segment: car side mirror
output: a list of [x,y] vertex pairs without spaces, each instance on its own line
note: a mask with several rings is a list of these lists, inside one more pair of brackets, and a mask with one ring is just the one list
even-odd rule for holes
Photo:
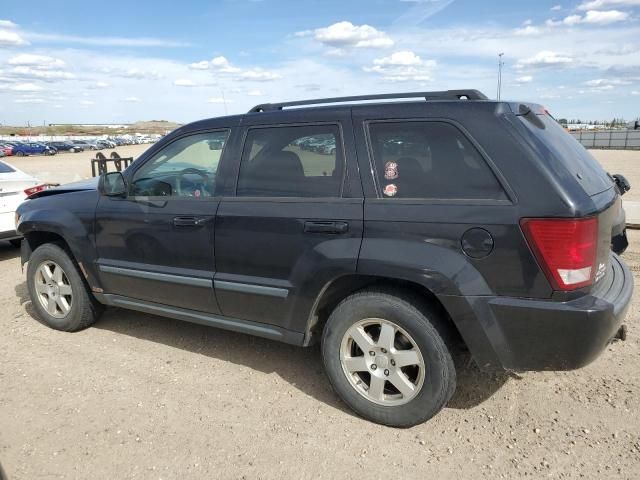
[[125,196],[127,191],[125,179],[121,172],[109,172],[100,176],[99,187],[99,191],[101,195],[113,197]]

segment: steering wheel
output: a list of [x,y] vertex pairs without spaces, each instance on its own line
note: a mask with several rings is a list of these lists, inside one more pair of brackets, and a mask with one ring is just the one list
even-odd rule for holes
[[197,175],[202,178],[202,182],[208,189],[210,181],[209,174],[205,171],[193,167],[189,167],[184,169],[178,173],[176,188],[176,193],[180,196],[182,193],[182,181],[184,176],[191,174]]

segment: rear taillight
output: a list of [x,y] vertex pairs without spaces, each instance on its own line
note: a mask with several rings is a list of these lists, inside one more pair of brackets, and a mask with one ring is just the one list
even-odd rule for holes
[[592,284],[596,270],[595,266],[597,253],[598,227],[597,218],[591,217],[582,219],[522,219],[520,223],[526,238],[535,255],[538,262],[545,272],[554,289],[567,291],[587,286]]
[[28,196],[35,194],[47,189],[50,186],[46,184],[42,184],[37,186],[31,187],[24,190],[24,193]]

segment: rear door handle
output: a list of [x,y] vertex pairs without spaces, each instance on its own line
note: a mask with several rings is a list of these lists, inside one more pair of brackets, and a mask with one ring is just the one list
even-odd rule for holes
[[342,221],[306,221],[304,224],[304,233],[317,233],[336,234],[340,234],[348,232],[349,223]]
[[202,226],[207,220],[206,218],[190,217],[185,216],[183,217],[174,217],[173,222],[174,226],[179,227],[195,227]]

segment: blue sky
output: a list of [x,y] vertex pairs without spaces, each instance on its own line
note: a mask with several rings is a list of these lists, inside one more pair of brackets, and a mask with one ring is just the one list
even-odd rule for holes
[[34,1],[5,3],[0,14],[0,124],[85,122],[123,122],[158,119],[186,122],[206,117],[243,112],[256,103],[327,96],[476,87],[491,97],[496,96],[497,54],[504,51],[503,98],[534,101],[546,105],[556,117],[588,119],[634,118],[640,115],[640,0],[510,1],[433,0],[307,1],[276,0],[170,1],[108,1],[98,8],[91,1]]

